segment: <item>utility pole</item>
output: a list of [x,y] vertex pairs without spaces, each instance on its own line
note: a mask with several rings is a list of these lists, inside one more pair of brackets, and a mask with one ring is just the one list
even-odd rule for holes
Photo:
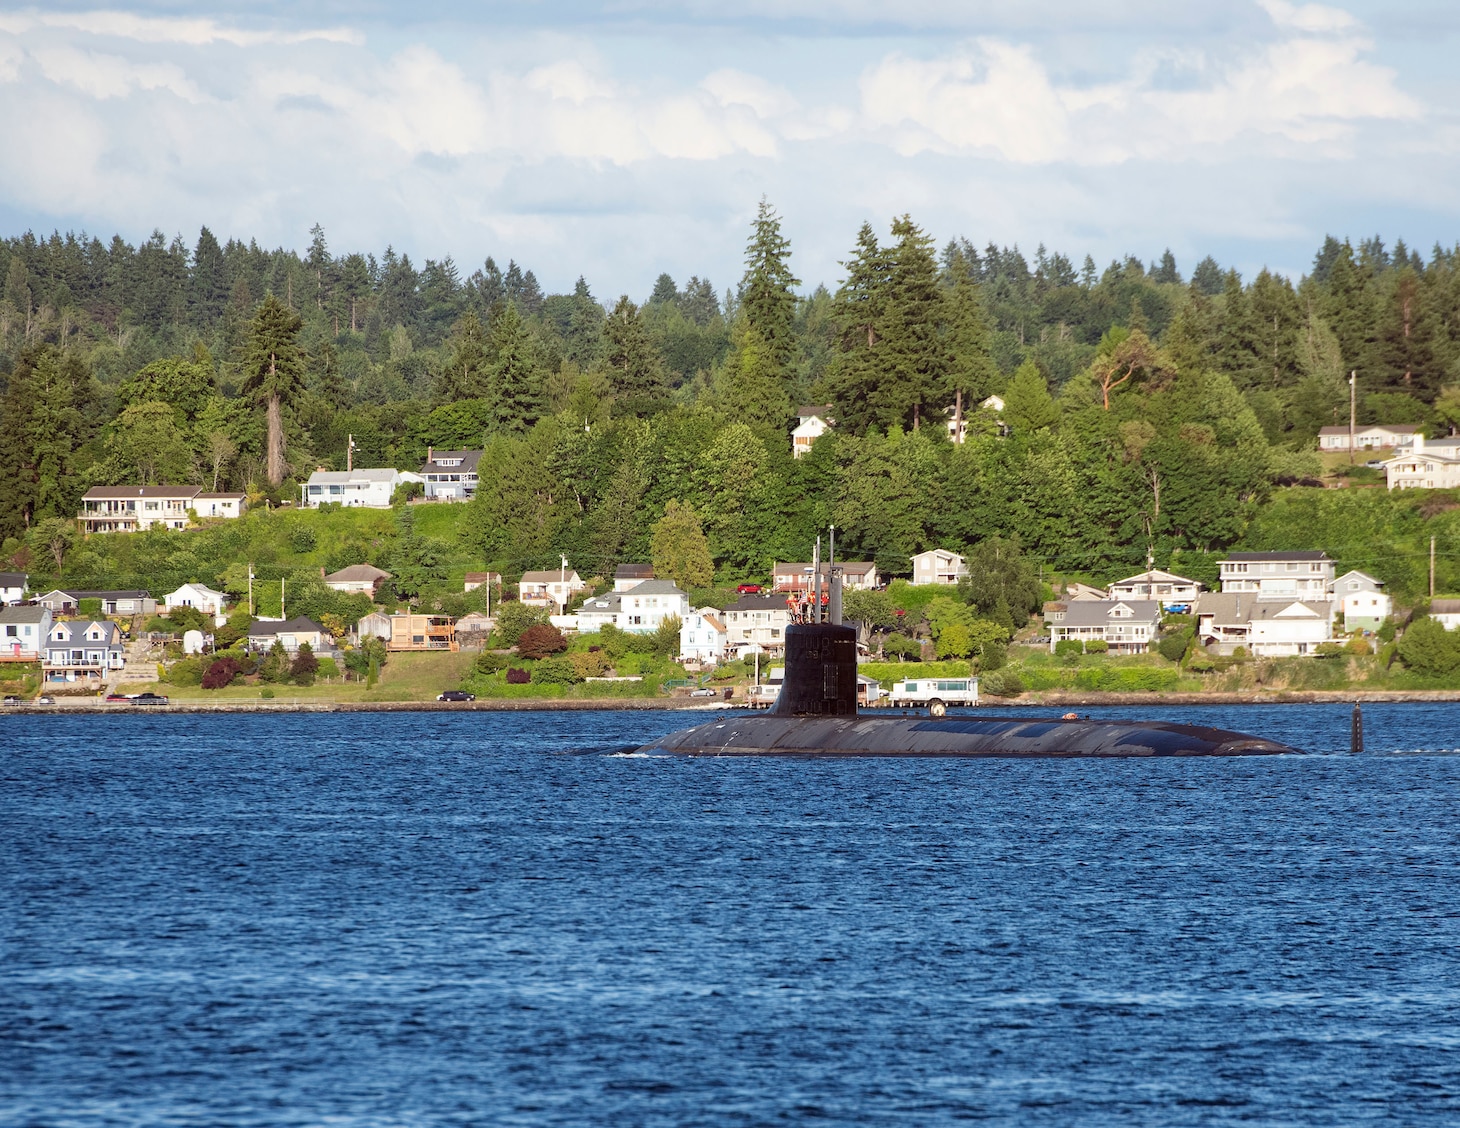
[[1356,432],[1356,370],[1352,370],[1349,378],[1350,392],[1349,448],[1349,461],[1352,465],[1355,460]]
[[254,613],[254,603],[252,593],[252,584],[254,577],[251,561],[248,566],[248,604],[250,616],[253,617]]
[[560,553],[560,586],[559,590],[560,600],[560,615],[565,613],[567,599],[566,584],[566,571],[568,563],[566,555]]
[[348,435],[347,450],[347,472],[353,471],[353,452],[355,448],[352,434]]
[[811,611],[811,622],[820,623],[820,564],[821,538],[818,534],[816,541],[813,555],[812,570]]
[[281,614],[280,618],[283,620],[287,618],[285,611],[285,581],[283,577],[281,577]]
[[1435,567],[1436,537],[1432,535],[1430,541],[1429,568],[1429,597],[1433,600],[1435,593]]

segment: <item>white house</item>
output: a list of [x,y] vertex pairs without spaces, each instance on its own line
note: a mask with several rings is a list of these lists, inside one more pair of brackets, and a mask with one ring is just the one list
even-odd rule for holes
[[265,653],[271,649],[276,640],[282,643],[285,651],[294,655],[306,641],[317,655],[334,649],[333,639],[321,625],[304,616],[298,616],[287,620],[267,620],[257,619],[249,624],[247,639],[247,649],[259,653]]
[[720,611],[712,608],[701,608],[684,615],[680,633],[680,660],[691,660],[706,664],[716,663],[726,652],[728,634]]
[[645,581],[655,578],[653,564],[635,563],[621,563],[616,568],[613,579],[613,591],[621,593],[630,589]]
[[1331,605],[1326,602],[1294,601],[1290,603],[1258,600],[1252,607],[1250,652],[1256,656],[1287,656],[1313,654],[1320,643],[1333,641]]
[[1321,602],[1329,599],[1334,577],[1334,562],[1321,551],[1295,551],[1291,552],[1233,552],[1219,564],[1222,593],[1254,593],[1261,599],[1298,599]]
[[227,598],[223,593],[215,591],[199,583],[187,583],[164,596],[164,607],[168,612],[178,607],[189,607],[216,618],[224,615]]
[[323,577],[324,584],[334,590],[352,594],[358,593],[374,596],[381,583],[392,578],[391,573],[366,563],[351,565]]
[[803,406],[798,410],[799,422],[792,432],[793,448],[793,458],[800,459],[810,452],[812,446],[817,439],[834,428],[835,422],[830,415],[831,405]]
[[52,612],[48,608],[37,605],[27,606],[6,606],[0,609],[0,662],[32,662],[40,660],[53,624]]
[[[968,427],[969,415],[956,404],[948,409],[948,420],[946,424],[950,441],[958,446],[966,441]],[[1008,428],[1003,424],[1002,413],[1005,408],[1005,401],[1001,396],[994,394],[984,399],[978,406],[978,410],[995,420],[993,426],[1000,434],[1008,435]]]
[[1047,621],[1052,653],[1060,641],[1105,641],[1110,653],[1144,653],[1159,632],[1161,613],[1159,602],[1152,600],[1111,599],[1070,601],[1066,603],[1063,617],[1057,621]]
[[42,664],[43,679],[47,682],[101,681],[110,673],[125,668],[124,649],[120,631],[116,624],[107,620],[54,622],[48,632]]
[[1392,615],[1392,600],[1384,590],[1384,583],[1358,570],[1353,570],[1337,578],[1333,584],[1331,594],[1338,603],[1344,617],[1344,628],[1348,631],[1364,630],[1375,631]]
[[484,451],[457,450],[436,452],[433,447],[428,447],[427,459],[419,472],[425,483],[425,497],[434,500],[467,500],[475,495],[479,481],[478,466]]
[[1110,596],[1115,598],[1154,599],[1161,603],[1163,611],[1185,610],[1192,604],[1204,587],[1201,583],[1161,570],[1153,569],[1119,581],[1110,586]]
[[79,603],[84,600],[98,600],[101,604],[102,614],[110,616],[142,615],[149,616],[157,613],[157,602],[146,590],[79,590],[64,591],[56,589],[37,597],[37,601],[50,609],[53,613],[73,615],[79,612]]
[[652,633],[668,618],[677,617],[682,623],[690,611],[687,595],[670,580],[653,579],[645,581],[620,594],[621,608],[619,625],[623,630],[635,633]]
[[1429,615],[1448,630],[1454,630],[1460,626],[1460,599],[1435,599],[1431,601]]
[[198,518],[236,519],[241,516],[247,507],[247,494],[240,492],[200,492],[194,497],[192,507]]
[[1429,488],[1446,489],[1460,486],[1460,440],[1429,442],[1416,433],[1410,449],[1384,462],[1388,489]]
[[912,584],[917,585],[928,585],[932,584],[955,585],[967,572],[965,559],[962,555],[946,550],[928,550],[912,556],[913,573]]
[[574,569],[531,570],[524,572],[519,583],[519,600],[525,604],[542,607],[564,607],[579,592],[586,590],[587,585]]
[[0,605],[6,605],[20,602],[24,597],[27,585],[27,577],[25,573],[0,572]]
[[85,493],[78,518],[83,532],[87,534],[136,531],[158,525],[176,529],[186,528],[190,521],[189,513],[200,490],[195,486],[95,486]]
[[584,633],[599,631],[604,625],[619,626],[619,617],[622,612],[622,593],[615,591],[586,599],[577,612],[579,630]]
[[[1414,425],[1401,424],[1397,425],[1371,425],[1355,429],[1353,437],[1353,450],[1373,450],[1383,448],[1408,448],[1420,434],[1420,428]],[[1350,432],[1346,425],[1321,427],[1319,433],[1319,451],[1350,451]]]
[[727,647],[737,654],[758,651],[778,651],[784,646],[786,629],[791,623],[791,610],[784,596],[772,594],[745,594],[724,611],[724,621],[727,628]]
[[1254,592],[1204,592],[1199,596],[1193,612],[1197,622],[1196,633],[1200,644],[1221,654],[1230,654],[1240,646],[1256,657],[1314,654],[1317,644],[1332,640],[1332,604],[1324,600],[1310,601],[1273,599]]
[[301,506],[315,508],[322,504],[333,503],[348,507],[389,508],[395,491],[401,485],[408,482],[423,482],[421,475],[389,468],[373,468],[342,471],[316,470],[301,487]]

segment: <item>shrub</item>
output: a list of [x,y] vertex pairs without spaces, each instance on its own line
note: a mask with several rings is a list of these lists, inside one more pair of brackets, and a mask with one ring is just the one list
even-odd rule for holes
[[223,688],[230,684],[238,674],[242,672],[242,667],[239,661],[230,655],[215,659],[204,673],[201,679],[202,688],[210,690]]
[[302,524],[298,524],[291,528],[288,534],[288,540],[292,551],[299,554],[311,552],[316,548],[317,538],[314,530]]
[[980,678],[980,690],[992,696],[1005,697],[1016,696],[1025,691],[1025,685],[1017,673],[1011,669],[989,673]]
[[573,662],[568,657],[547,657],[538,662],[532,676],[534,682],[544,684],[571,685],[581,680]]
[[265,686],[260,692],[260,697],[263,699],[273,699],[275,695],[273,689]]
[[272,646],[259,665],[258,672],[261,679],[266,682],[273,683],[281,683],[287,680],[289,673],[290,661],[281,640],[276,639]]
[[1055,655],[1062,658],[1071,656],[1078,657],[1084,653],[1084,644],[1078,640],[1064,639],[1055,643]]
[[1191,634],[1190,630],[1182,630],[1162,637],[1157,645],[1158,652],[1165,659],[1174,663],[1180,662],[1185,655],[1190,642]]
[[305,641],[300,647],[290,666],[289,677],[295,684],[303,686],[313,685],[319,666],[319,661],[313,652],[312,646]]
[[1379,628],[1377,634],[1381,642],[1388,643],[1394,641],[1396,634],[1396,627],[1392,618],[1386,618]]
[[327,656],[318,660],[317,676],[326,679],[332,679],[340,676],[340,669],[334,658]]
[[538,624],[548,625],[549,613],[546,609],[536,608],[517,601],[512,601],[502,605],[497,613],[496,630],[504,646],[509,647],[516,646],[522,634],[531,627]]
[[1247,648],[1238,645],[1234,650],[1231,656],[1234,661],[1245,661],[1249,660],[1251,656]]
[[1315,649],[1314,653],[1316,657],[1323,658],[1335,657],[1341,655],[1344,650],[1343,644],[1332,641],[1319,643]]
[[1439,622],[1426,616],[1415,619],[1406,630],[1398,645],[1398,655],[1407,668],[1426,675],[1442,675],[1450,673],[1460,666],[1460,641]]
[[529,672],[524,669],[508,667],[506,674],[506,684],[517,685],[528,684],[531,680]]
[[586,652],[572,653],[568,658],[580,678],[601,676],[608,668],[608,659],[601,649],[595,647]]
[[78,600],[77,605],[77,614],[83,617],[95,619],[100,618],[103,613],[103,601],[99,598],[87,598]]
[[484,651],[474,660],[473,667],[474,672],[485,675],[491,675],[509,667],[513,660],[510,654],[492,651]]
[[204,663],[202,659],[195,657],[188,657],[174,663],[167,671],[166,681],[172,685],[182,687],[198,686],[202,681],[204,670]]
[[517,642],[517,649],[520,656],[532,660],[544,658],[551,654],[559,653],[567,648],[567,641],[558,629],[546,623],[537,623],[523,631]]
[[1108,643],[1102,639],[1088,640],[1085,645],[1086,653],[1093,654],[1104,654],[1108,652]]
[[1348,653],[1366,656],[1372,654],[1373,650],[1369,642],[1361,636],[1356,636],[1347,643],[1344,648]]
[[1187,668],[1198,673],[1208,672],[1216,668],[1216,661],[1204,648],[1194,647],[1187,658]]

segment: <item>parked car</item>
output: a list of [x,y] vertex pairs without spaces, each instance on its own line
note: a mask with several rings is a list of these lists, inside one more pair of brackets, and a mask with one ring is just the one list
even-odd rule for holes
[[1384,460],[1370,460],[1365,463],[1366,468],[1377,469],[1383,469],[1386,464]]
[[716,689],[705,687],[707,688],[699,688],[692,690],[689,696],[694,697],[714,697],[718,695]]
[[6,695],[3,700],[3,704],[6,706],[19,706],[23,704],[22,700],[19,696],[11,695]]
[[442,702],[470,702],[476,699],[474,694],[460,690],[448,690],[438,695],[437,701]]
[[150,692],[143,692],[132,697],[131,702],[135,705],[165,705],[169,703],[169,699],[166,695],[162,695]]
[[48,694],[37,697],[36,704],[41,705],[52,705],[56,704],[55,698]]
[[737,594],[758,594],[762,592],[762,585],[751,583],[743,583],[737,586]]
[[107,695],[105,700],[110,703],[129,703],[132,699],[131,695],[117,693],[113,693]]

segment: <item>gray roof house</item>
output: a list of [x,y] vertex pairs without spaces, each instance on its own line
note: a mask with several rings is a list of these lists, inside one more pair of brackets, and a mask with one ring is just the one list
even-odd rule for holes
[[0,662],[32,662],[40,659],[52,626],[52,612],[42,605],[0,607]]
[[101,681],[111,672],[123,669],[125,665],[124,647],[120,631],[116,624],[108,620],[72,620],[53,623],[47,637],[42,664],[43,678],[47,682]]
[[1111,599],[1107,600],[1072,600],[1066,603],[1063,619],[1049,623],[1051,653],[1060,641],[1105,641],[1110,653],[1144,653],[1160,631],[1161,605],[1157,600]]
[[27,585],[27,577],[25,573],[9,572],[0,572],[0,605],[19,602],[23,599]]
[[324,584],[334,590],[349,593],[361,593],[373,596],[381,583],[393,577],[390,573],[367,563],[351,565],[323,577]]
[[428,446],[427,459],[419,471],[425,482],[424,497],[434,500],[465,500],[474,496],[479,482],[478,467],[484,451],[460,450],[438,451]]
[[276,639],[282,643],[286,651],[292,654],[298,650],[303,643],[308,642],[315,653],[320,654],[334,649],[333,639],[323,627],[306,616],[297,616],[287,620],[255,620],[249,625],[247,646],[251,651],[262,652],[271,649]]

